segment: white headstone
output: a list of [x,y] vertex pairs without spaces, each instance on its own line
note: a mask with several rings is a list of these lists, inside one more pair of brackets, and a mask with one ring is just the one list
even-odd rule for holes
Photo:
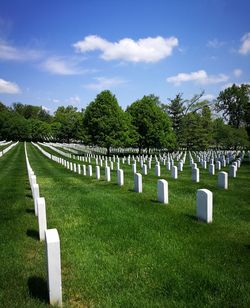
[[96,179],[99,180],[100,178],[100,166],[96,166]]
[[229,177],[237,178],[236,177],[237,167],[235,165],[231,165],[229,169]]
[[45,231],[46,243],[47,266],[48,281],[49,299],[50,305],[56,305],[62,307],[62,294],[61,271],[61,262],[60,245],[60,241],[57,229],[49,229]]
[[83,175],[86,176],[86,165],[82,165],[83,169]]
[[135,173],[134,176],[134,188],[135,192],[142,193],[142,175],[139,173]]
[[147,175],[147,166],[145,163],[143,166],[143,170],[142,171],[143,175]]
[[105,167],[105,177],[106,181],[110,181],[111,179],[110,171],[110,167],[106,166],[108,167]]
[[218,175],[218,187],[220,187],[224,189],[228,189],[228,173],[226,172],[219,172]]
[[200,178],[199,168],[193,168],[192,171],[192,181],[196,182],[197,184],[199,182]]
[[36,217],[38,215],[37,212],[37,198],[41,197],[40,196],[39,191],[39,185],[37,184],[33,184],[33,192],[34,208]]
[[200,220],[206,221],[207,223],[211,223],[212,221],[213,201],[213,196],[212,192],[206,189],[201,189],[197,190],[196,200],[196,204],[197,218]]
[[209,164],[209,172],[212,176],[213,175],[215,174],[215,168],[214,164]]
[[160,166],[158,163],[155,167],[155,174],[156,176],[160,176],[161,170],[160,171]]
[[88,165],[88,176],[90,176],[91,178],[92,174],[92,165]]
[[133,163],[132,166],[132,171],[135,175],[136,171],[136,163]]
[[172,177],[173,179],[177,179],[178,177],[178,170],[176,166],[173,166],[172,169]]
[[39,231],[39,237],[40,241],[43,241],[45,238],[45,232],[47,228],[46,212],[45,199],[44,197],[39,197],[36,202],[37,204],[38,221]]
[[162,179],[157,181],[157,197],[159,202],[166,204],[168,204],[168,182],[166,180]]
[[124,184],[124,173],[122,169],[118,169],[117,172],[117,176],[118,184],[119,186],[123,186]]

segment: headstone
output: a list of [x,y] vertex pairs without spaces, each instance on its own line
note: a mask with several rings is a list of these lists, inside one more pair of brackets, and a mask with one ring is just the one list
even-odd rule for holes
[[88,165],[88,176],[92,177],[92,165]]
[[214,164],[209,164],[209,172],[212,176],[213,175],[215,174],[215,168]]
[[198,191],[197,189],[196,204],[197,218],[200,220],[202,220],[208,223],[211,223],[212,221],[213,201],[213,196],[212,192],[206,189],[199,189]]
[[118,169],[117,172],[117,176],[118,184],[119,186],[123,186],[124,184],[124,173],[122,169]]
[[78,166],[78,174],[81,174],[81,167],[79,163]]
[[198,183],[200,179],[199,168],[193,168],[192,171],[192,181],[196,182],[197,183]]
[[177,179],[178,177],[178,170],[176,166],[173,166],[172,169],[172,177],[173,179]]
[[47,228],[46,212],[45,199],[44,197],[39,197],[36,202],[37,204],[38,221],[39,231],[39,237],[40,241],[43,241],[45,238],[45,232]]
[[221,170],[221,163],[222,162],[218,161],[216,163],[216,168],[217,170]]
[[47,266],[48,281],[49,299],[49,303],[52,305],[62,306],[62,294],[61,271],[61,262],[60,245],[60,241],[57,229],[49,229],[45,231],[46,243]]
[[224,189],[228,189],[228,173],[226,172],[219,172],[218,175],[218,187],[220,187]]
[[99,180],[100,178],[100,166],[96,166],[96,179]]
[[171,169],[171,162],[169,160],[166,165],[167,170],[170,171]]
[[106,181],[110,181],[111,179],[110,171],[110,167],[106,166],[108,167],[105,167],[105,177]]
[[139,173],[135,173],[134,176],[134,188],[135,192],[142,193],[142,175]]
[[86,176],[86,165],[82,165],[83,169],[83,175]]
[[41,197],[40,196],[39,191],[39,185],[37,184],[33,184],[33,192],[34,208],[36,217],[38,215],[37,210],[37,198]]
[[136,171],[136,163],[133,163],[132,166],[132,171],[135,175]]
[[145,163],[143,166],[143,171],[142,169],[143,175],[147,175],[147,166]]
[[157,198],[160,203],[168,204],[168,182],[166,180],[162,179],[160,180],[158,180],[157,185]]
[[231,165],[229,168],[229,177],[231,177],[236,178],[237,168],[235,165]]
[[183,162],[181,161],[179,161],[178,165],[178,169],[180,172],[183,171]]
[[155,167],[155,176],[160,176],[161,170],[160,171],[160,166],[158,163]]

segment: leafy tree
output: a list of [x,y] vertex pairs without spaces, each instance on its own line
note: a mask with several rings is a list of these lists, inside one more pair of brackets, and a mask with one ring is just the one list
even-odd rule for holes
[[147,148],[148,152],[150,147],[161,148],[167,147],[172,148],[175,144],[175,138],[174,134],[172,130],[170,118],[168,116],[162,109],[160,105],[158,97],[152,95],[145,96],[140,100],[138,100],[132,104],[127,108],[127,112],[131,115],[132,119],[132,123],[136,129],[138,136],[138,140],[137,144],[139,148],[140,153],[143,148]]
[[95,100],[89,104],[85,111],[84,118],[83,122],[85,127],[88,140],[88,143],[96,145],[107,148],[107,155],[111,154],[110,153],[110,148],[116,146],[122,146],[126,144],[130,141],[131,133],[131,125],[129,116],[124,113],[124,112],[118,104],[116,97],[109,91],[105,90],[98,94]]
[[76,107],[70,106],[65,107],[63,106],[59,106],[55,113],[54,120],[54,121],[60,123],[60,125],[57,125],[57,129],[56,136],[57,139],[63,141],[70,142],[70,140],[83,139],[83,129],[82,122],[83,116],[81,112],[78,112]]
[[245,84],[241,84],[240,86],[233,84],[232,86],[220,92],[218,98],[217,97],[216,109],[218,112],[222,112],[222,115],[225,120],[229,122],[227,123],[235,128],[244,127],[250,128],[250,85]]
[[172,126],[175,133],[178,136],[180,130],[181,120],[184,114],[185,109],[184,104],[185,101],[182,98],[182,94],[178,93],[175,98],[171,100],[170,98],[170,104],[165,106],[165,108],[170,117],[172,121]]

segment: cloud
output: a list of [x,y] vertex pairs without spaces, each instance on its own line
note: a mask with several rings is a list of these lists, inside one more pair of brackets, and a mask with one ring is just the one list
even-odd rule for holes
[[221,88],[221,90],[225,90],[225,89],[233,86],[233,84],[234,84],[239,87],[243,84],[248,85],[250,85],[250,80],[249,82],[235,83],[231,82],[231,83],[224,84]]
[[206,71],[204,70],[199,70],[199,71],[188,73],[180,73],[175,76],[173,76],[166,78],[167,82],[172,83],[177,86],[184,82],[194,81],[195,82],[199,84],[205,85],[208,84],[214,84],[227,81],[230,77],[224,74],[214,75],[208,75]]
[[245,55],[250,54],[250,32],[248,33],[246,33],[241,39],[242,44],[239,50],[239,53]]
[[208,41],[207,44],[208,47],[217,49],[220,48],[225,45],[225,42],[221,41],[219,41],[219,40],[215,38],[216,39],[210,40]]
[[43,70],[47,71],[52,74],[61,75],[76,75],[84,73],[85,72],[78,67],[79,61],[78,61],[74,59],[63,57],[51,57],[49,58],[43,62],[41,66]]
[[234,72],[233,72],[235,77],[240,77],[242,74],[243,73],[241,69],[235,69]]
[[112,88],[112,87],[126,83],[127,81],[124,80],[119,78],[109,78],[101,77],[97,77],[93,79],[97,80],[95,81],[97,82],[86,84],[84,86],[85,88],[93,90],[103,90]]
[[41,58],[42,54],[42,52],[34,49],[24,48],[18,48],[11,45],[5,41],[4,40],[0,40],[0,60],[11,61],[26,61],[35,60]]
[[178,46],[178,39],[175,37],[164,38],[160,36],[152,38],[152,37],[145,38],[135,41],[129,38],[125,38],[117,42],[110,42],[98,36],[92,35],[86,37],[81,41],[79,41],[73,45],[77,52],[85,53],[90,51],[101,50],[101,58],[107,61],[112,60],[119,60],[131,62],[145,62],[147,63],[152,62],[157,62],[171,55],[174,47]]
[[80,97],[78,95],[74,95],[76,96],[73,96],[66,100],[68,104],[69,103],[71,105],[75,105],[80,103],[81,101]]
[[9,81],[3,80],[5,79],[0,79],[0,93],[15,94],[17,94],[21,92],[21,91],[18,85],[15,83]]

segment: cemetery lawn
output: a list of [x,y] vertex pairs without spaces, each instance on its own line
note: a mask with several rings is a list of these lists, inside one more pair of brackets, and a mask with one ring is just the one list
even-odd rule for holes
[[0,258],[0,307],[28,307],[32,308],[37,307],[48,307],[46,296],[46,268],[44,256],[44,243],[40,243],[38,240],[37,222],[34,216],[34,208],[26,170],[24,151],[24,144],[18,144],[0,159]]
[[[119,188],[114,170],[109,183],[104,180],[104,169],[101,167],[101,181],[96,180],[94,164],[92,178],[76,174],[43,156],[33,145],[27,144],[30,163],[37,177],[41,195],[46,201],[48,228],[58,228],[61,244],[63,302],[65,307],[237,307],[250,307],[250,265],[249,191],[250,165],[246,161],[239,170],[236,179],[229,178],[229,188],[227,192],[217,188],[217,176],[209,176],[208,171],[201,170],[201,183],[191,182],[191,166],[185,165],[177,180],[173,180],[167,170],[161,166],[162,178],[169,182],[169,205],[164,205],[157,202],[157,178],[154,174],[154,163],[148,176],[143,176],[143,194],[133,192],[132,166],[120,166],[124,169],[125,185]],[[33,211],[33,204],[28,187],[23,145],[21,143],[0,159],[1,224],[0,229],[1,239],[1,288],[0,306],[13,307],[45,307],[47,302],[45,281],[46,277],[44,246],[38,240],[38,226]],[[209,225],[196,220],[196,190],[200,188],[206,188],[212,191],[214,195],[213,223]],[[35,282],[36,288],[31,288],[31,281]]]

